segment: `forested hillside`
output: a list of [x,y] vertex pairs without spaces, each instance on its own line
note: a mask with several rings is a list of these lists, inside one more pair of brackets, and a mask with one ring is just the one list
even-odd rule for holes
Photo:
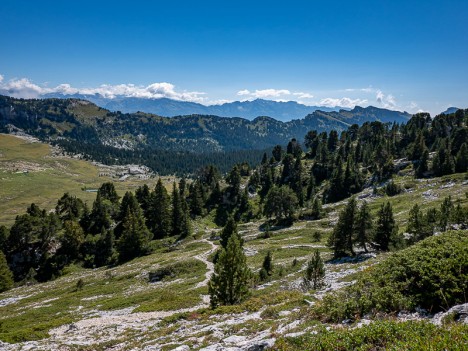
[[317,111],[305,118],[284,123],[268,117],[259,117],[251,121],[240,118],[224,118],[215,116],[195,115],[166,118],[144,113],[125,114],[104,110],[87,101],[72,99],[23,100],[0,96],[0,131],[9,132],[13,126],[42,139],[59,145],[69,152],[83,154],[92,159],[109,164],[139,163],[147,165],[155,171],[163,174],[174,173],[192,173],[204,165],[214,164],[225,172],[235,164],[245,161],[252,165],[258,163],[264,151],[278,144],[282,145],[292,138],[302,139],[308,130],[328,131],[334,129],[340,132],[356,122],[360,124],[367,121],[404,122],[409,118],[409,114],[374,108],[356,108],[351,111],[329,112]]

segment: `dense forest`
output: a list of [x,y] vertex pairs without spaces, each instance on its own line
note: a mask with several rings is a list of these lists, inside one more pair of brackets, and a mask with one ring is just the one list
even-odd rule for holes
[[432,208],[423,213],[416,203],[409,213],[407,232],[409,236],[403,237],[395,223],[391,203],[384,203],[377,213],[371,213],[365,204],[358,207],[353,195],[366,188],[373,187],[375,192],[393,196],[404,190],[391,180],[403,168],[410,169],[415,178],[427,178],[468,171],[468,111],[458,110],[455,114],[432,117],[423,113],[416,115],[405,125],[368,122],[360,126],[354,124],[340,134],[336,131],[326,132],[308,131],[303,146],[294,138],[284,148],[278,144],[269,154],[264,153],[259,166],[253,169],[245,162],[236,164],[224,177],[215,166],[204,167],[189,179],[181,178],[169,194],[160,178],[154,190],[145,185],[119,198],[112,183],[104,183],[100,188],[91,209],[78,198],[65,194],[57,202],[55,211],[50,212],[31,204],[25,214],[18,216],[11,228],[0,227],[0,247],[12,272],[14,281],[24,283],[55,279],[69,263],[79,263],[86,267],[94,267],[118,264],[149,253],[158,240],[170,237],[180,240],[192,235],[192,222],[211,213],[216,224],[224,227],[220,237],[223,248],[231,247],[231,252],[238,252],[242,244],[241,238],[230,240],[236,232],[236,223],[263,218],[266,234],[270,225],[287,225],[299,218],[314,220],[325,216],[321,205],[350,198],[340,214],[329,241],[336,258],[356,254],[356,248],[366,251],[370,248],[385,251],[402,248],[441,231],[468,227],[468,209],[446,197],[440,208]]

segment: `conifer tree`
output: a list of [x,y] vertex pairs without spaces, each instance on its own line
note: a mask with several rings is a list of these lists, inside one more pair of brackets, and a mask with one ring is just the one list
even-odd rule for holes
[[273,266],[271,250],[270,252],[269,250],[264,258],[262,265],[262,267],[266,272],[269,276],[270,275],[273,273]]
[[369,207],[367,202],[363,202],[360,208],[356,218],[355,225],[355,236],[356,236],[355,240],[356,244],[365,250],[365,252],[369,252],[368,251],[366,244],[370,243],[372,236],[373,226],[373,222]]
[[62,221],[71,220],[79,220],[84,214],[84,209],[85,207],[83,201],[75,196],[71,196],[67,191],[58,201],[55,209],[57,216],[58,214]]
[[1,225],[0,228],[0,251],[3,251],[5,254],[7,250],[7,247],[6,247],[9,234],[9,231],[7,227],[3,225]]
[[98,192],[95,200],[93,203],[93,207],[91,212],[89,216],[89,226],[88,231],[93,234],[98,234],[101,232],[102,228],[109,229],[113,222],[111,218],[112,213],[114,212],[114,208],[110,201],[101,197],[100,192]]
[[145,218],[148,220],[150,216],[151,206],[151,192],[147,184],[143,184],[145,185],[139,187],[135,192],[135,196],[143,211]]
[[197,181],[196,181],[191,185],[190,190],[190,212],[195,216],[202,216],[204,213],[204,204],[201,187],[202,187],[201,183]]
[[439,226],[442,232],[447,230],[450,223],[451,223],[450,219],[451,219],[454,208],[451,198],[451,196],[447,196],[449,197],[446,197],[441,205],[440,209],[439,222]]
[[323,212],[321,200],[316,196],[313,201],[311,211],[311,216],[312,216],[314,220],[321,219],[323,215]]
[[162,182],[161,178],[159,178],[155,188],[151,203],[151,214],[148,221],[148,224],[152,232],[155,239],[160,239],[169,236],[171,232],[171,218],[169,198],[167,191]]
[[189,215],[185,210],[184,212],[184,207],[181,202],[180,194],[176,186],[175,181],[173,185],[172,200],[172,235],[177,236],[184,238],[188,237],[191,233],[191,227],[190,222]]
[[460,148],[457,154],[456,159],[456,172],[464,172],[468,171],[468,148],[467,143],[463,143]]
[[304,290],[316,289],[320,287],[323,283],[323,279],[325,276],[325,269],[323,261],[321,258],[319,250],[315,249],[311,259],[307,262],[307,266],[303,278],[303,283],[302,283]]
[[139,208],[136,210],[130,210],[126,212],[126,216],[123,220],[122,232],[118,243],[119,261],[124,262],[147,253],[149,249],[149,242],[151,237],[151,233],[146,226],[144,218],[141,209]]
[[96,250],[95,263],[98,267],[106,265],[113,264],[117,261],[117,253],[115,247],[115,239],[114,235],[113,230],[103,230],[97,243],[96,244]]
[[315,195],[316,191],[316,185],[315,178],[313,172],[310,173],[309,181],[307,187],[306,194],[306,198],[307,200],[311,200]]
[[13,286],[13,275],[7,263],[6,257],[2,251],[0,251],[0,293],[1,293],[12,288]]
[[81,226],[75,221],[69,220],[64,222],[64,232],[60,240],[61,247],[60,248],[60,254],[64,255],[66,262],[70,262],[78,258],[81,246],[85,239],[85,234]]
[[417,178],[421,178],[424,176],[425,172],[427,172],[429,168],[428,167],[429,153],[427,149],[425,149],[421,157],[417,163],[414,165],[416,165],[415,172],[415,177]]
[[424,216],[418,204],[415,204],[409,212],[408,222],[406,231],[412,235],[412,242],[419,241],[430,235],[427,231],[427,224],[425,220]]
[[385,251],[389,251],[391,247],[396,248],[402,245],[402,239],[398,232],[398,227],[394,219],[393,215],[393,211],[390,202],[382,203],[380,210],[378,211],[376,228],[374,238],[374,242],[380,250]]
[[277,162],[281,161],[283,153],[283,151],[281,145],[277,145],[273,148],[272,153],[272,154],[276,162]]
[[241,246],[243,245],[243,240],[238,233],[237,228],[237,224],[233,217],[229,217],[226,224],[222,230],[220,234],[220,243],[222,247],[226,249],[227,247],[228,242],[231,236],[237,236]]
[[237,235],[232,235],[228,241],[226,249],[222,248],[217,262],[215,265],[214,272],[210,280],[208,285],[210,297],[210,303],[213,309],[220,305],[231,305],[240,303],[249,296],[249,285],[251,280],[252,274],[246,263],[246,257],[243,252],[242,247],[238,239]]
[[336,225],[330,238],[329,245],[333,250],[335,258],[343,257],[349,254],[354,255],[353,244],[355,221],[357,210],[356,201],[353,196],[348,202],[345,208],[340,212],[338,221]]

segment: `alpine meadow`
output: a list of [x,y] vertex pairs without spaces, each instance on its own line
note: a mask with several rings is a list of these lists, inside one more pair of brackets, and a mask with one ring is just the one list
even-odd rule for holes
[[367,1],[323,3],[302,1],[217,3],[212,1],[167,3],[87,1],[76,3],[63,2],[5,1],[0,7],[4,32],[0,42],[5,54],[0,56],[0,349],[7,351],[201,350],[205,351],[318,350],[467,350],[468,344],[468,33],[465,24],[468,6],[464,1],[444,1],[378,3]]

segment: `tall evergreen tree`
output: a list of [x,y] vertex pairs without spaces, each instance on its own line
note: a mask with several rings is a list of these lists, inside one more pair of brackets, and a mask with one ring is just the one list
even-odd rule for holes
[[230,237],[234,235],[238,237],[239,242],[242,247],[243,243],[243,240],[238,233],[237,228],[237,224],[233,217],[229,217],[226,224],[222,230],[220,234],[220,243],[222,247],[226,249]]
[[377,217],[377,221],[375,233],[374,238],[374,242],[380,250],[385,251],[389,251],[391,247],[396,248],[402,245],[402,237],[398,233],[398,227],[394,219],[393,215],[393,211],[390,202],[382,204],[378,212]]
[[[184,238],[188,237],[191,233],[191,228],[189,216],[187,210],[184,211],[184,207],[181,200],[179,191],[176,186],[175,181],[173,185],[172,200],[172,235],[177,236]],[[185,206],[186,209],[188,208]]]
[[249,294],[249,286],[252,274],[246,263],[246,257],[243,252],[242,247],[238,239],[237,235],[232,235],[228,241],[226,249],[222,248],[217,262],[215,265],[214,272],[208,285],[210,297],[210,303],[213,309],[220,305],[231,305],[239,303],[246,299]]
[[333,250],[335,258],[343,257],[349,254],[354,255],[353,244],[354,233],[355,225],[355,221],[357,213],[357,208],[356,201],[353,196],[348,202],[345,208],[340,212],[338,221],[329,240],[329,245]]
[[367,202],[363,202],[361,206],[357,215],[354,227],[355,227],[356,244],[365,250],[365,252],[368,252],[367,245],[371,241],[373,228],[373,222],[369,207]]
[[12,288],[13,286],[13,275],[7,263],[6,257],[2,251],[0,251],[0,293],[1,293]]
[[67,191],[58,201],[55,209],[57,216],[58,214],[62,221],[71,220],[78,220],[84,215],[84,211],[85,207],[83,201],[75,196],[70,195]]
[[159,178],[157,183],[152,197],[151,206],[151,215],[148,219],[148,224],[152,232],[155,239],[160,239],[169,236],[171,232],[171,218],[169,196],[166,189],[163,184],[161,178]]
[[428,167],[429,153],[427,149],[426,149],[417,163],[415,163],[415,177],[418,178],[422,178],[428,170],[430,168]]
[[119,261],[124,262],[145,254],[149,251],[149,243],[151,238],[151,234],[145,224],[145,221],[141,209],[139,208],[135,211],[129,210],[123,220],[123,230],[119,239],[118,243]]
[[457,154],[456,159],[456,172],[464,172],[468,171],[468,148],[467,143],[463,143],[460,148]]

